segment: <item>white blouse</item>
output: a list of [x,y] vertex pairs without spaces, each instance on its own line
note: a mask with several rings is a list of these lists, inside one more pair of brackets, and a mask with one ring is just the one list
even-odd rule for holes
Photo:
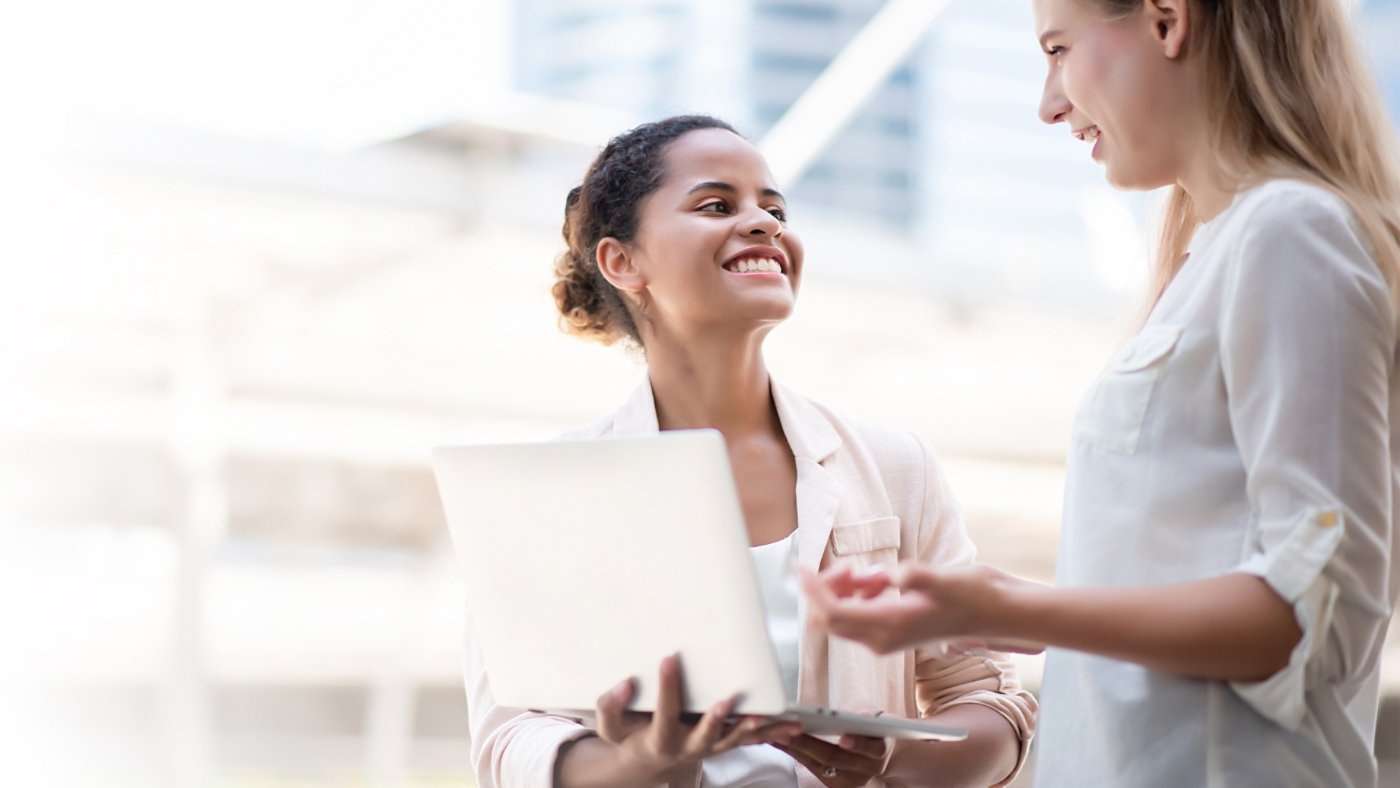
[[1378,782],[1373,750],[1381,649],[1400,586],[1394,529],[1400,418],[1396,312],[1388,287],[1346,203],[1326,190],[1294,181],[1273,181],[1240,193],[1226,211],[1197,231],[1188,259],[1139,332],[1112,361],[1077,413],[1069,462],[1057,583],[1062,586],[1139,586],[1191,581],[1238,571],[1258,575],[1292,605],[1304,634],[1286,669],[1260,684],[1190,680],[1121,661],[1052,649],[1046,666],[1036,776],[1046,786],[1368,786]]
[[[767,628],[774,646],[788,699],[795,702],[797,697],[800,635],[803,609],[796,571],[796,529],[784,539],[765,545],[750,547],[750,553],[755,565],[766,615]],[[786,754],[768,745],[752,745],[738,748],[703,761],[702,788],[787,788],[797,786],[797,763]]]

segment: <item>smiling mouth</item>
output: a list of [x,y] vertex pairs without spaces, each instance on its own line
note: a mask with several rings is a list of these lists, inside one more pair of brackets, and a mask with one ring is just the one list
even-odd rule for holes
[[1097,142],[1102,135],[1101,129],[1096,126],[1092,126],[1074,133],[1079,140],[1087,142]]
[[723,267],[726,271],[739,274],[758,273],[770,273],[785,274],[782,264],[775,258],[758,256],[751,256],[725,263]]

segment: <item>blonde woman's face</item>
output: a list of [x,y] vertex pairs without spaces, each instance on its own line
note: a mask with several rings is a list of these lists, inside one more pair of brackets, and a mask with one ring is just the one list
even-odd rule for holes
[[1085,154],[1105,166],[1107,180],[1116,187],[1127,189],[1151,189],[1175,183],[1182,177],[1188,140],[1192,139],[1188,121],[1192,114],[1183,111],[1192,101],[1185,81],[1191,76],[1178,60],[1168,55],[1155,14],[1157,7],[1150,1],[1128,17],[1108,18],[1093,0],[1033,0],[1037,34],[1048,68],[1039,114],[1044,123],[1065,125],[1068,131],[1085,145]]
[[759,150],[741,137],[722,129],[703,129],[687,133],[669,144],[665,153],[666,176],[659,187],[640,206],[638,231],[630,254],[644,278],[649,320],[672,334],[687,335],[702,330],[746,332],[756,326],[775,324],[789,317],[794,307],[803,264],[803,246],[787,224],[786,204]]

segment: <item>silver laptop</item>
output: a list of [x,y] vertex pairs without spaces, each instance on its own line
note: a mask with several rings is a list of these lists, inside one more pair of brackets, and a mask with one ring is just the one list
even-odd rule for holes
[[739,501],[722,436],[712,429],[633,438],[437,448],[432,454],[437,483],[464,576],[473,627],[495,698],[503,706],[589,715],[600,695],[630,676],[638,682],[633,710],[655,710],[658,665],[665,655],[681,654],[685,710],[698,713],[737,693],[742,697],[734,712],[798,721],[808,733],[960,741],[966,731],[919,721],[861,715],[792,704],[785,695],[778,662],[765,625],[765,616]]

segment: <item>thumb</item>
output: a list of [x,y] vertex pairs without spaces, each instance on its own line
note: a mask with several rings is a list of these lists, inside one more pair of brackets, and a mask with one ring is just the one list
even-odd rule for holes
[[940,574],[920,564],[914,563],[900,564],[892,574],[892,581],[902,590],[915,590],[934,595],[942,588],[942,578]]

